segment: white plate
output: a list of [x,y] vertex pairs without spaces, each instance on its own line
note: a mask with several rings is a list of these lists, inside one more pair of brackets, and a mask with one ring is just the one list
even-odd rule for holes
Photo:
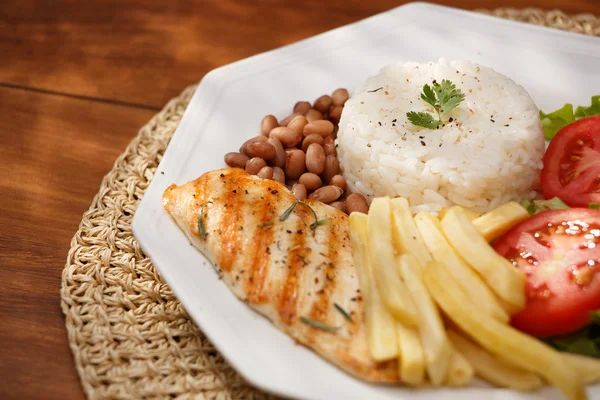
[[[265,390],[290,397],[312,399],[510,399],[561,398],[557,390],[548,388],[528,394],[493,388],[479,382],[466,389],[411,389],[404,387],[376,386],[354,379],[303,347],[298,345],[231,294],[202,255],[190,245],[184,235],[161,207],[161,194],[170,183],[181,184],[213,169],[223,167],[223,155],[238,148],[244,140],[257,134],[262,116],[271,113],[284,118],[297,100],[312,100],[339,87],[355,88],[384,65],[400,60],[425,62],[444,57],[448,59],[467,59],[489,66],[510,77],[525,87],[541,109],[550,110],[569,102],[584,105],[600,90],[600,39],[498,19],[474,13],[422,3],[412,3],[289,46],[252,57],[212,71],[204,77],[186,112],[147,191],[133,219],[133,232],[144,250],[197,324],[233,367],[251,383]],[[588,390],[592,397],[600,396],[600,385]]]

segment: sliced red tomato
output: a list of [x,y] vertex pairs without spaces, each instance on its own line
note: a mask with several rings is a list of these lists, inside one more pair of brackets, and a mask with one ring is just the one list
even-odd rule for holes
[[557,196],[571,207],[587,207],[591,202],[600,203],[600,115],[581,119],[566,126],[558,132],[551,142],[543,158],[543,167],[541,175],[541,182],[543,193],[547,200]]
[[522,270],[527,275],[526,290],[527,300],[526,307],[520,312],[512,317],[512,326],[537,337],[545,337],[569,333],[581,328],[590,322],[590,312],[600,308],[600,211],[586,208],[572,208],[541,212],[519,223],[497,241],[495,245],[496,251]]

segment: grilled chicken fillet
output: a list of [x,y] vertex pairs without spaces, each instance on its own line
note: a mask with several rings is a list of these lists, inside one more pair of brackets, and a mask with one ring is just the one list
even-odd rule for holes
[[[306,205],[299,202],[286,219],[281,222],[280,217],[294,204],[295,198],[285,186],[271,180],[263,180],[240,169],[231,168],[208,172],[199,178],[180,186],[172,185],[164,191],[163,206],[195,246],[211,261],[224,281],[235,295],[272,321],[274,325],[302,344],[312,349],[323,357],[351,374],[363,379],[376,382],[399,382],[396,362],[376,363],[369,353],[360,292],[348,235],[348,218],[343,212],[317,201],[305,200]],[[311,321],[339,328],[335,331],[324,330],[314,326]],[[334,305],[338,305],[352,317],[352,323]],[[317,226],[310,227],[317,219],[325,222]]]

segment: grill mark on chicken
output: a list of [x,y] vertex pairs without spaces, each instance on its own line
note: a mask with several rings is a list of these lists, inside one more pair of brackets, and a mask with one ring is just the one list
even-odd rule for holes
[[[190,217],[188,223],[193,234],[200,236],[199,228],[198,223],[198,219],[201,206],[206,203],[209,193],[206,189],[206,181],[199,182],[194,188],[193,197],[193,208],[195,212],[190,214]],[[177,187],[175,185],[171,185],[166,191],[172,190]],[[208,214],[206,211],[203,218],[206,220],[208,219]]]
[[251,252],[247,258],[253,261],[248,265],[247,280],[247,297],[248,301],[255,304],[259,304],[267,302],[269,297],[266,291],[266,280],[269,271],[271,258],[268,249],[273,240],[273,225],[262,227],[257,226],[265,221],[272,222],[276,217],[273,202],[273,196],[270,192],[266,192],[260,201],[253,202],[252,206],[255,218],[251,218],[252,223],[256,223],[257,227],[253,234],[251,242],[247,247],[247,251]]
[[305,221],[309,217],[309,212],[305,207],[296,205],[294,212],[297,217],[297,223],[294,231],[288,230],[285,234],[292,236],[291,245],[287,250],[288,275],[280,293],[279,312],[280,316],[285,324],[289,325],[296,321],[297,313],[299,307],[298,302],[298,291],[303,268],[305,267],[307,251],[305,244],[308,233],[298,234],[297,231],[302,230],[306,230],[308,227]]
[[222,237],[221,246],[221,250],[217,255],[217,261],[222,271],[230,271],[233,263],[240,254],[242,247],[242,236],[240,233],[240,226],[243,231],[243,225],[239,225],[243,222],[242,215],[243,208],[234,206],[239,202],[236,196],[241,196],[240,188],[236,180],[226,175],[223,181],[222,198],[224,205],[222,212],[222,216],[219,222],[219,229]]
[[[317,292],[309,315],[312,319],[323,322],[327,321],[329,313],[333,311],[333,305],[330,301],[331,297],[335,290],[336,282],[335,276],[336,272],[335,269],[340,260],[338,248],[340,245],[341,237],[340,239],[341,230],[336,229],[338,222],[337,217],[329,221],[327,225],[328,236],[327,240],[328,246],[328,253],[329,261],[324,264],[324,279],[321,290]],[[317,285],[319,282],[315,282]]]

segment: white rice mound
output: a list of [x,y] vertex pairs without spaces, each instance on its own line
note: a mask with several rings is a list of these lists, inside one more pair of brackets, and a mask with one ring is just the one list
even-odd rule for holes
[[[439,63],[396,63],[383,68],[379,74],[370,78],[346,103],[342,114],[336,143],[341,169],[351,191],[363,194],[370,204],[373,198],[382,196],[405,197],[409,200],[413,213],[424,211],[435,213],[454,204],[476,211],[484,212],[509,201],[535,198],[538,186],[545,143],[538,109],[526,91],[509,78],[489,68],[466,61],[447,61],[440,59]],[[450,116],[453,120],[435,131],[415,126],[405,117],[408,111],[424,111],[436,115],[432,107],[420,99],[423,85],[448,79],[465,94],[465,99],[452,111],[443,118],[446,122]]]

